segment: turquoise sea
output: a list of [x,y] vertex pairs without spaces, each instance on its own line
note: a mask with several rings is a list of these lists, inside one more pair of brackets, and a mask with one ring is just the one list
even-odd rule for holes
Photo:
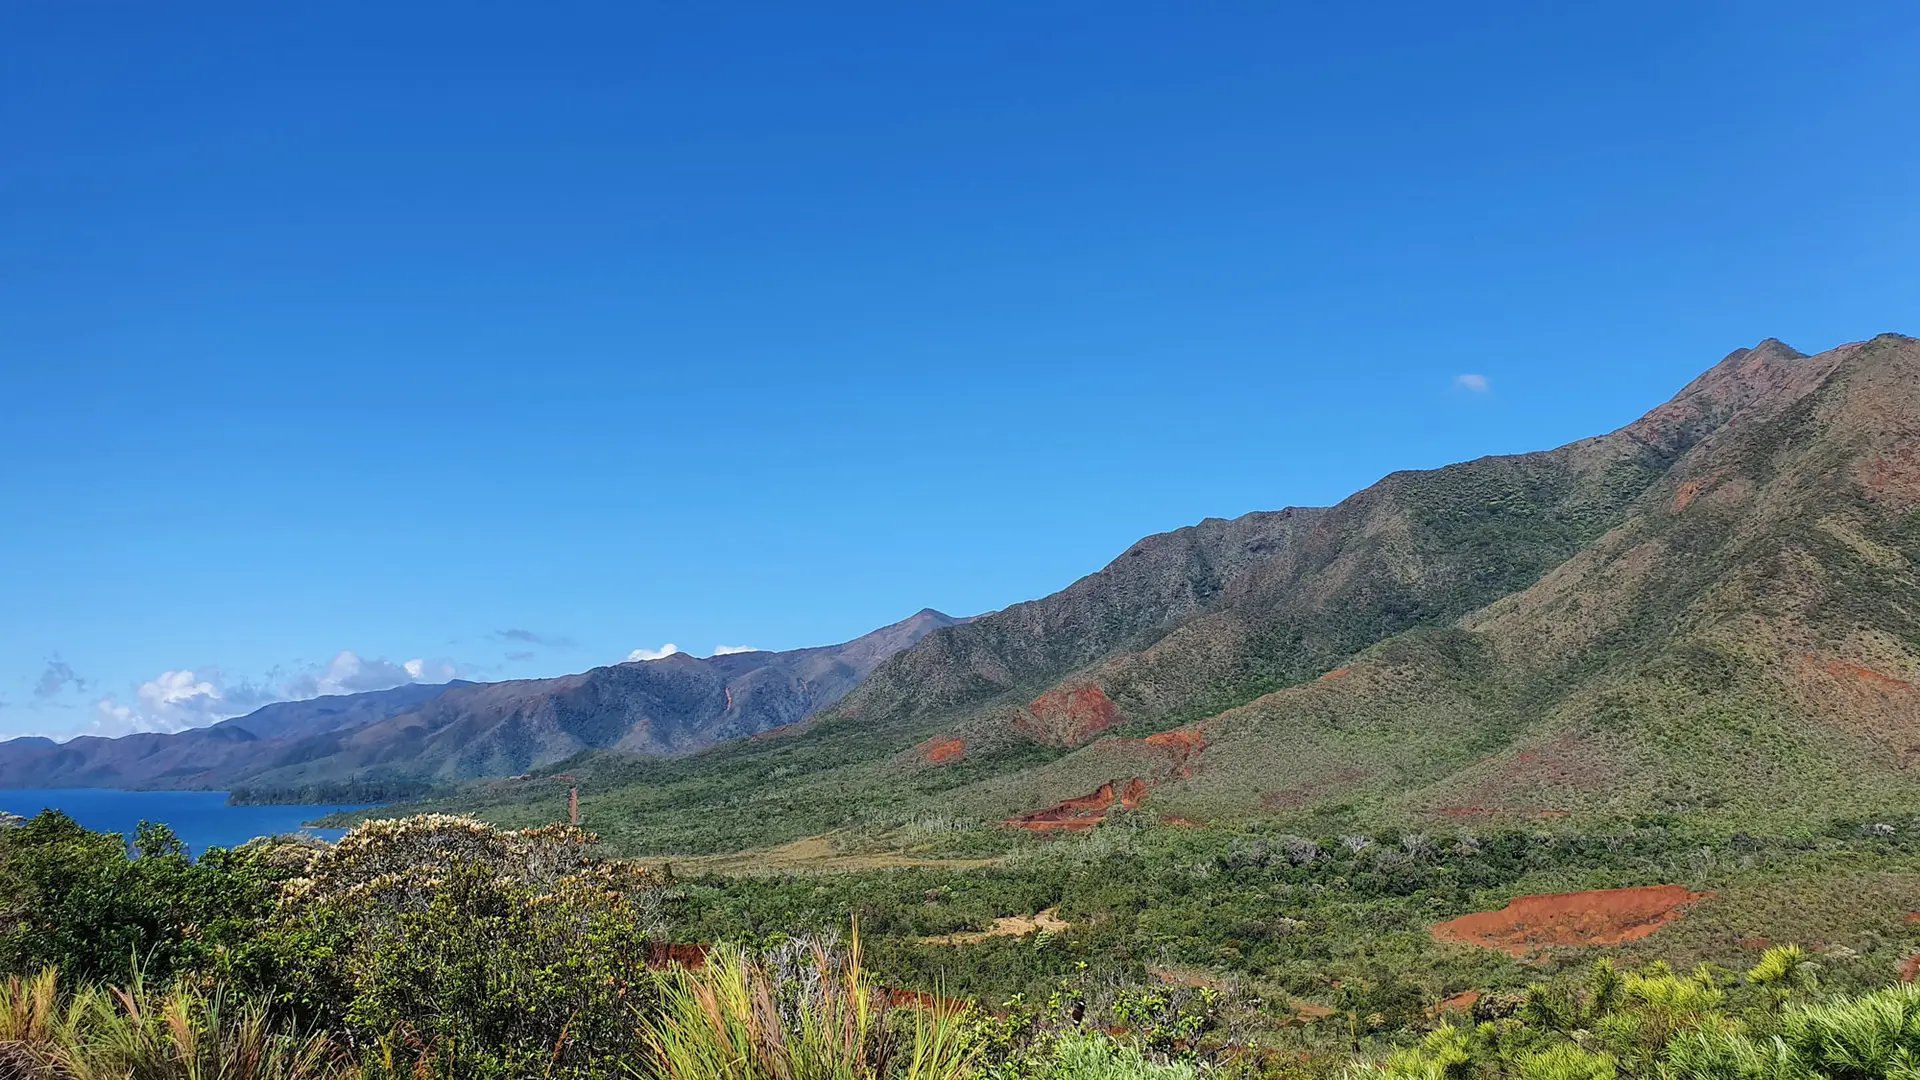
[[90,830],[123,832],[131,837],[141,820],[170,825],[194,856],[211,847],[233,847],[260,836],[299,832],[336,840],[344,830],[304,828],[305,823],[337,811],[364,808],[342,805],[274,806],[229,806],[226,792],[132,791],[109,789],[71,788],[0,790],[0,810],[29,817],[49,808],[61,810]]

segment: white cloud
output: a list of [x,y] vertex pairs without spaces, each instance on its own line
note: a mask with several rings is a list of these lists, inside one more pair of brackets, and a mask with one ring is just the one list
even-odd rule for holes
[[657,649],[638,648],[632,651],[627,658],[627,662],[653,661],[682,652],[676,644],[669,642]]
[[206,725],[237,714],[215,682],[220,673],[210,670],[204,677],[191,670],[165,671],[134,689],[135,704],[123,705],[111,694],[95,702],[95,719],[85,734],[112,736],[144,731],[173,732]]
[[365,658],[350,650],[343,650],[325,665],[287,678],[276,687],[242,682],[227,686],[218,668],[166,671],[134,688],[131,701],[123,703],[116,694],[96,700],[94,720],[85,731],[75,733],[112,737],[137,732],[174,732],[207,725],[247,713],[269,702],[380,690],[414,682],[446,682],[458,674],[452,661],[417,658],[397,664],[382,658]]
[[1490,384],[1488,378],[1481,374],[1469,373],[1456,376],[1453,383],[1458,387],[1476,393],[1485,394],[1490,392]]
[[717,656],[761,651],[755,647],[747,646],[716,645],[711,655]]

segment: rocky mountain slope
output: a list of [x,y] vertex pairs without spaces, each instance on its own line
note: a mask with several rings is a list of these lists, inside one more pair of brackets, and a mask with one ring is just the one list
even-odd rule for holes
[[[750,740],[670,763],[607,755],[568,766],[587,773],[596,825],[635,849],[713,850],[934,813],[1079,828],[1126,809],[1198,819],[1364,815],[1407,823],[1660,813],[1808,818],[1879,807],[1920,794],[1910,767],[1920,758],[1920,509],[1920,343],[1889,334],[1808,357],[1774,340],[1731,354],[1668,402],[1621,430],[1551,450],[1393,475],[1331,508],[1256,514],[1149,538],[1062,592],[936,632],[883,665],[847,699],[781,740]],[[466,791],[456,802],[513,821],[550,813],[516,789]]]
[[[1733,354],[1667,404],[1619,433],[1537,457],[1538,464],[1570,472],[1645,447],[1665,466],[1593,537],[1535,581],[1453,618],[1387,638],[1316,678],[1204,717],[1184,730],[1178,753],[1127,738],[1101,738],[1039,772],[968,792],[967,801],[989,813],[1010,802],[1064,798],[1129,771],[1147,778],[1163,811],[1196,816],[1322,813],[1364,807],[1406,822],[1539,819],[1571,815],[1708,814],[1732,820],[1801,819],[1893,806],[1920,792],[1920,459],[1920,342],[1890,335],[1807,358],[1774,341]],[[1139,657],[1080,672],[1127,708],[1126,681]],[[1467,517],[1478,500],[1515,509],[1500,488],[1477,481],[1452,507]]]
[[746,652],[700,658],[678,653],[658,660],[617,664],[554,679],[402,687],[373,693],[279,704],[200,730],[109,739],[79,738],[60,745],[32,739],[0,744],[0,786],[89,786],[245,789],[253,798],[342,790],[404,790],[452,780],[511,775],[595,748],[642,754],[680,754],[794,723],[840,700],[880,662],[958,620],[928,609],[899,622],[839,645],[780,652]]

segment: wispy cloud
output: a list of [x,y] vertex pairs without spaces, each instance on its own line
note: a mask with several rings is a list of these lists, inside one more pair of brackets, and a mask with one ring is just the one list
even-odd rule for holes
[[755,647],[749,646],[717,645],[714,649],[712,655],[717,656],[762,651]]
[[507,661],[514,662],[523,662],[531,660],[535,658],[536,654],[531,651],[515,651],[506,653],[504,657]]
[[1453,383],[1458,387],[1479,394],[1488,394],[1491,389],[1489,380],[1485,375],[1474,373],[1456,375]]
[[522,628],[511,628],[492,632],[491,636],[498,640],[537,645],[553,648],[570,648],[576,646],[574,640],[564,635],[549,635]]
[[657,649],[637,648],[628,655],[627,662],[653,661],[680,653],[681,649],[676,644],[669,642]]
[[88,681],[78,675],[70,665],[56,656],[48,661],[45,669],[34,686],[33,693],[36,698],[43,700],[54,698],[70,687],[77,692],[86,691]]

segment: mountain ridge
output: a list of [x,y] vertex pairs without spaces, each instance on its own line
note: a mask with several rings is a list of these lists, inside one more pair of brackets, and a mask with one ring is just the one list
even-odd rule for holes
[[877,663],[935,629],[964,621],[924,608],[905,619],[840,644],[776,652],[761,650],[699,658],[680,653],[650,661],[630,661],[554,678],[485,683],[410,684],[382,691],[278,703],[202,728],[176,733],[138,733],[113,739],[86,735],[63,743],[0,742],[0,787],[93,786],[144,788],[241,788],[255,801],[306,791],[362,788],[411,793],[448,781],[517,773],[588,749],[612,746],[631,753],[676,754],[794,722],[838,700]]
[[[1146,538],[1065,590],[935,633],[881,665],[853,694],[775,742],[730,744],[668,763],[590,754],[565,766],[584,778],[596,825],[630,849],[663,853],[725,850],[930,814],[1010,820],[1144,781],[1143,813],[1200,820],[1291,819],[1362,814],[1402,824],[1665,813],[1787,818],[1878,805],[1920,790],[1896,758],[1920,756],[1919,704],[1902,714],[1920,667],[1911,567],[1919,565],[1920,343],[1898,334],[1806,355],[1773,338],[1728,354],[1665,401],[1616,431],[1540,451],[1391,474],[1331,508],[1254,513]],[[525,792],[481,787],[440,803],[527,824],[543,813]],[[1764,585],[1769,579],[1841,598],[1864,633]],[[1754,795],[1768,767],[1792,773],[1793,806]],[[1864,720],[1838,716],[1820,697],[1862,703]],[[1742,568],[1749,556],[1776,560],[1771,576]],[[1772,634],[1812,643],[1760,650]],[[1674,632],[1698,623],[1720,636]]]

